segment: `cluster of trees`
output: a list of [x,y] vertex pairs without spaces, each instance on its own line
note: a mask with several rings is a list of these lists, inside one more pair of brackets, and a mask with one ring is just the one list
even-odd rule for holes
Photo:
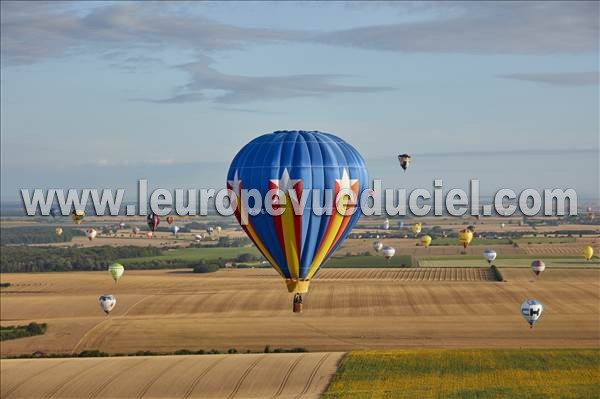
[[[164,251],[160,248],[152,247],[122,246],[122,247],[105,246],[78,248],[36,247],[10,246],[4,246],[0,252],[0,272],[4,273],[13,272],[37,272],[106,270],[107,265],[118,259],[159,255]],[[128,265],[129,268],[149,268],[146,263]],[[191,267],[188,262],[184,267]],[[179,267],[175,265],[170,267]]]
[[47,323],[40,323],[32,322],[27,325],[11,326],[4,326],[0,327],[0,341],[32,336],[41,335],[45,333],[47,329]]
[[2,228],[0,231],[0,245],[41,244],[63,242],[70,242],[74,236],[85,236],[84,232],[78,229],[68,228],[63,228],[63,233],[59,237],[56,233],[56,226],[27,226],[23,227],[12,227]]
[[[243,351],[239,351],[235,348],[231,348],[225,351],[213,349],[209,350],[194,350],[182,349],[172,352],[139,351],[130,353],[109,353],[97,350],[86,350],[79,353],[65,353],[49,354],[37,351],[31,354],[23,354],[15,356],[8,356],[5,358],[65,358],[70,357],[74,358],[81,357],[112,357],[135,356],[161,356],[184,355],[202,355],[215,354],[260,353],[247,350]],[[276,348],[272,349],[268,344],[263,351],[265,353],[299,353],[310,352],[305,348],[301,347],[291,348]]]
[[245,237],[241,238],[221,237],[220,237],[217,244],[218,247],[242,247],[247,246],[252,244],[252,243],[249,239]]

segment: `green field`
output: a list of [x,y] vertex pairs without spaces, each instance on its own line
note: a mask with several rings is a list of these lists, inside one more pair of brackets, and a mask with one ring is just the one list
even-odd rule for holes
[[381,352],[352,352],[344,357],[332,382],[322,397],[327,399],[338,398],[441,398],[447,399],[492,398],[597,398],[600,391],[600,349],[520,349],[498,350],[449,350],[423,349],[419,350],[401,350]]
[[[537,258],[533,256],[529,257],[525,256],[510,256],[508,257],[499,257],[492,263],[499,267],[530,267],[532,261],[536,259],[542,259],[547,267],[556,268],[574,267],[579,268],[600,267],[600,259],[595,258],[590,261],[586,261],[583,257],[565,257]],[[421,267],[484,267],[489,263],[481,256],[460,256],[448,257],[443,256],[439,257],[420,257],[417,264]]]
[[27,325],[7,326],[0,326],[0,341],[21,338],[38,335],[41,335],[45,333],[47,329],[47,323],[40,323],[32,322]]
[[261,256],[258,250],[253,246],[249,247],[228,247],[206,248],[191,248],[175,249],[166,251],[160,255],[156,256],[129,258],[120,259],[116,262],[127,264],[138,263],[146,263],[155,260],[162,260],[175,259],[187,261],[212,260],[216,260],[220,258],[225,259],[232,259],[243,253],[249,253],[257,256]]

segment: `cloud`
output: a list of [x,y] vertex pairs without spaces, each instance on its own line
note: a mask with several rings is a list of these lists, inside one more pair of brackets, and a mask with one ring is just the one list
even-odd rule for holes
[[[89,3],[84,6],[80,3],[60,2],[20,2],[2,1],[1,6],[1,53],[3,66],[37,62],[48,58],[85,53],[98,54],[104,51],[139,49],[150,50],[179,48],[197,53],[236,48],[244,48],[250,45],[263,43],[313,42],[375,50],[415,52],[490,54],[532,54],[597,52],[599,40],[599,2],[454,2],[450,3],[436,2],[417,4],[403,2],[377,5],[396,10],[402,23],[366,26],[343,30],[315,32],[283,29],[242,27],[208,19],[195,12],[202,9],[199,4],[137,3]],[[342,17],[345,8],[343,4],[338,6]],[[359,6],[372,7],[370,3]]]
[[597,53],[599,41],[599,2],[490,2],[476,3],[451,3],[452,9],[448,5],[433,3],[434,9],[446,9],[447,18],[442,15],[430,20],[414,22],[368,26],[319,34],[313,40],[332,45],[346,46],[367,49],[406,52],[485,54],[540,54],[563,53]]
[[587,71],[589,72],[555,73],[516,73],[497,76],[500,78],[537,82],[558,86],[578,86],[599,85],[599,71]]
[[[226,104],[247,103],[259,100],[266,101],[303,97],[321,97],[333,94],[344,93],[369,93],[393,90],[393,88],[376,86],[360,86],[346,85],[335,83],[342,75],[326,74],[306,74],[279,76],[250,76],[227,74],[221,72],[211,67],[212,61],[209,57],[203,56],[199,61],[182,65],[176,67],[190,74],[190,81],[180,90],[184,91],[169,98],[141,100],[158,103],[172,103],[195,102],[207,100],[217,103]],[[209,96],[215,91],[221,94]]]
[[102,51],[113,51],[117,49],[137,49],[152,50],[168,48],[178,48],[200,52],[243,47],[256,42],[267,43],[302,39],[306,34],[298,31],[256,28],[245,28],[210,20],[200,16],[177,12],[168,5],[158,7],[154,5],[129,3],[93,7],[85,13],[73,8],[70,3],[40,4],[29,2],[6,2],[2,1],[2,61],[4,65],[15,65],[40,61],[52,57],[58,57],[76,53],[90,53],[97,54]]

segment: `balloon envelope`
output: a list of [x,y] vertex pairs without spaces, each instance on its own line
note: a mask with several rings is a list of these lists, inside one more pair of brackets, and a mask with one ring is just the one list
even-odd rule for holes
[[583,255],[585,259],[589,261],[590,260],[592,259],[594,253],[593,249],[590,245],[586,245],[583,249]]
[[428,235],[424,235],[421,239],[421,242],[424,247],[427,248],[429,247],[432,241],[432,237]]
[[101,295],[98,300],[101,307],[103,311],[107,314],[109,314],[111,310],[112,311],[116,304],[116,297],[112,295]]
[[458,234],[458,238],[460,242],[463,246],[466,249],[472,240],[473,238],[473,232],[467,229],[462,229],[464,230],[460,230]]
[[538,301],[534,299],[526,299],[521,305],[520,309],[522,317],[528,322],[531,327],[541,318],[543,311],[543,305]]
[[383,256],[388,260],[394,256],[396,251],[393,247],[387,246],[383,248]]
[[422,224],[420,223],[416,223],[411,226],[411,228],[412,232],[416,235],[415,236],[419,234],[421,232],[422,228]]
[[114,280],[116,282],[121,278],[124,272],[124,267],[122,264],[118,263],[114,263],[109,266],[108,270],[111,276]]
[[[306,292],[310,281],[322,265],[343,241],[360,216],[360,203],[351,199],[358,199],[361,193],[368,188],[368,176],[364,161],[359,153],[345,141],[331,134],[312,131],[282,131],[263,135],[253,140],[241,149],[232,161],[227,178],[227,184],[236,204],[235,216],[246,233],[266,258],[285,280],[290,292]],[[240,195],[242,189],[248,190],[256,189],[264,200],[271,189],[272,207],[280,215],[273,215],[264,203],[262,209],[250,210],[249,202],[241,200]],[[318,208],[329,211],[319,214]],[[340,201],[336,210],[336,198]],[[339,193],[347,194],[337,198]],[[292,203],[294,196],[297,201]]]
[[93,228],[88,228],[86,231],[86,236],[90,241],[94,239],[97,235],[97,231]]
[[74,223],[78,225],[82,222],[85,216],[85,212],[82,210],[77,209],[73,211],[70,216]]
[[539,260],[534,260],[531,264],[532,271],[533,271],[536,276],[539,276],[545,269],[545,264],[543,261]]
[[154,214],[155,213],[150,213],[147,217],[147,222],[148,226],[152,232],[154,232],[159,224],[160,221],[158,215]]
[[488,262],[489,263],[491,264],[496,258],[497,256],[497,254],[495,250],[488,249],[483,251],[483,255]]

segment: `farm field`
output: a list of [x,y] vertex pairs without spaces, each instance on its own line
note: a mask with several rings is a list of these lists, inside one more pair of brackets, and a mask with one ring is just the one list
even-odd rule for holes
[[46,397],[69,398],[226,398],[318,398],[335,372],[337,364],[343,353],[324,353],[278,354],[262,354],[132,357],[61,359],[24,359],[0,361],[0,371],[3,377],[0,381],[0,397],[5,398],[39,398]]
[[504,398],[593,398],[600,390],[600,349],[556,349],[448,350],[417,349],[382,352],[352,352],[345,356],[340,365],[339,370],[323,397],[327,399],[340,398],[458,398],[462,399],[499,397]]
[[[449,269],[450,275],[436,275],[436,269],[325,269],[312,281],[310,293],[305,296],[305,311],[301,314],[291,313],[291,297],[276,272],[270,269],[230,269],[208,274],[194,274],[185,270],[127,271],[116,287],[105,272],[92,272],[17,274],[2,274],[2,282],[10,282],[11,286],[1,290],[2,325],[26,324],[31,321],[48,323],[48,329],[45,335],[2,342],[2,355],[30,354],[35,351],[68,353],[91,349],[114,353],[124,353],[145,350],[168,352],[184,349],[260,351],[267,345],[276,348],[303,347],[311,351],[335,351],[421,347],[464,348],[493,347],[597,347],[600,336],[600,269],[548,269],[537,282],[526,268],[500,268],[507,282],[490,281],[475,268]],[[518,311],[519,304],[527,297],[535,297],[544,303],[546,313],[534,329],[530,330]],[[117,306],[110,316],[105,317],[98,306],[97,295],[113,292],[117,297]]]
[[[483,256],[473,257],[445,257],[421,257],[418,261],[419,266],[424,267],[485,267],[487,263]],[[580,256],[578,257],[545,257],[541,258],[548,268],[600,268],[600,258],[594,258],[588,262]],[[533,259],[532,257],[499,257],[492,263],[498,267],[522,267],[529,268]]]

